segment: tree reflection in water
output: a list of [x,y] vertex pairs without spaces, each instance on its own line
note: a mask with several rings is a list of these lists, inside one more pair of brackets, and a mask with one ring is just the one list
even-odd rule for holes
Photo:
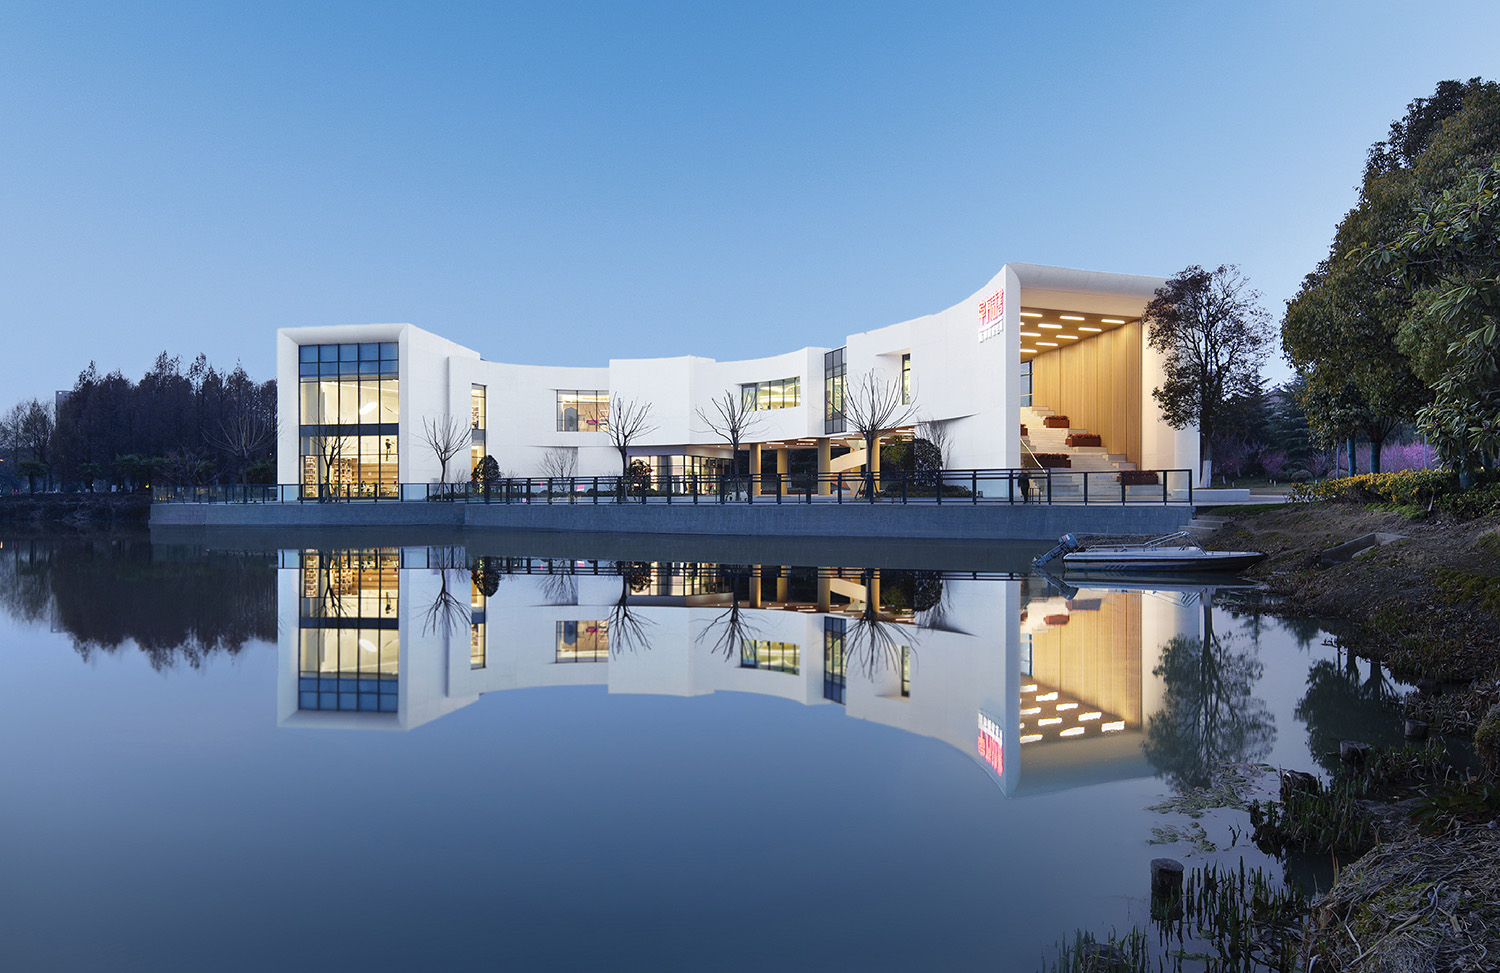
[[1402,736],[1395,716],[1398,704],[1395,688],[1384,676],[1378,663],[1371,665],[1368,677],[1361,676],[1358,662],[1350,655],[1342,665],[1332,660],[1319,660],[1309,667],[1305,693],[1295,709],[1295,717],[1306,724],[1309,750],[1322,768],[1331,774],[1339,765],[1339,745],[1342,740],[1357,739],[1378,746],[1400,745]]
[[641,615],[630,602],[630,596],[648,590],[654,574],[650,562],[635,561],[618,563],[621,580],[620,594],[609,612],[610,651],[613,655],[628,650],[632,652],[650,650],[649,634],[654,625],[651,620]]
[[196,668],[214,653],[236,654],[251,640],[275,642],[277,635],[276,560],[274,554],[229,552],[152,544],[143,536],[59,537],[5,541],[0,553],[0,606],[21,622],[49,622],[72,637],[74,649],[87,661],[96,652],[113,653],[128,641],[137,644],[158,671],[183,663]]
[[[739,597],[742,583],[756,584],[760,581],[749,565],[719,565],[717,572],[720,586],[727,589],[731,599],[728,607],[704,625],[694,640],[700,644],[706,643],[711,651],[727,660],[738,658],[746,641],[755,641],[761,633],[759,627],[744,610],[745,602]],[[700,570],[705,565],[696,565]]]
[[1269,753],[1275,739],[1274,718],[1264,701],[1251,694],[1263,671],[1255,647],[1239,652],[1232,636],[1219,637],[1213,630],[1211,588],[1203,590],[1204,638],[1177,635],[1163,647],[1161,661],[1152,673],[1165,681],[1164,706],[1148,719],[1143,753],[1156,769],[1178,791],[1210,786],[1215,769],[1226,764],[1259,760]]
[[[918,640],[914,625],[899,620],[894,614],[881,612],[881,571],[865,568],[861,573],[861,582],[867,593],[862,610],[846,630],[844,644],[846,671],[854,671],[870,679],[884,673],[901,669],[904,656],[909,655],[914,659]],[[941,598],[941,584],[939,580],[936,597]]]

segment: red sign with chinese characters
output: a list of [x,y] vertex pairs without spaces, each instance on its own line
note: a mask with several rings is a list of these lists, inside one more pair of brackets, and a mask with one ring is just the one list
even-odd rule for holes
[[979,338],[981,342],[999,333],[1003,327],[1004,317],[1004,290],[999,290],[979,302],[977,311],[979,320]]
[[993,769],[996,774],[1003,777],[1004,758],[1003,751],[1003,733],[997,724],[980,712],[978,720],[977,753]]

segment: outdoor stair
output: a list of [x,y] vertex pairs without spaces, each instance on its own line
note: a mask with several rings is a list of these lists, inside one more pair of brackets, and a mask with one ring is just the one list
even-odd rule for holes
[[[1116,473],[1138,468],[1122,454],[1109,454],[1107,445],[1095,446],[1069,446],[1066,441],[1070,434],[1089,432],[1083,428],[1049,428],[1043,423],[1046,417],[1055,413],[1051,408],[1022,406],[1020,410],[1020,422],[1027,427],[1027,435],[1021,439],[1032,453],[1061,453],[1070,456],[1071,466],[1056,473]],[[1082,499],[1082,487],[1077,478],[1065,477],[1053,477],[1053,500],[1065,500]],[[1129,495],[1142,495],[1160,492],[1160,485],[1134,485],[1126,488]],[[1109,478],[1100,477],[1092,479],[1091,490],[1104,487]]]

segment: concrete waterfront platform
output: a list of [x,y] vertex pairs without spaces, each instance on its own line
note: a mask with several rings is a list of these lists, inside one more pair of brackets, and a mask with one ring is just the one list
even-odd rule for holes
[[151,510],[151,527],[240,528],[442,528],[469,531],[483,530],[610,533],[900,539],[1052,540],[1064,533],[1158,534],[1180,529],[1193,519],[1193,507],[1186,504],[1022,504],[774,503],[593,503],[361,502],[254,504],[210,503],[157,503]]

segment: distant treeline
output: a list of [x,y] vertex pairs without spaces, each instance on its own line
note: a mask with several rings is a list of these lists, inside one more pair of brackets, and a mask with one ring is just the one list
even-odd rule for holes
[[184,372],[180,358],[163,353],[137,383],[117,371],[101,375],[93,362],[80,374],[72,390],[59,393],[54,403],[35,399],[19,402],[0,421],[0,485],[9,490],[139,490],[151,483],[275,482],[276,381],[256,382],[237,364],[231,372],[219,372],[200,354]]

